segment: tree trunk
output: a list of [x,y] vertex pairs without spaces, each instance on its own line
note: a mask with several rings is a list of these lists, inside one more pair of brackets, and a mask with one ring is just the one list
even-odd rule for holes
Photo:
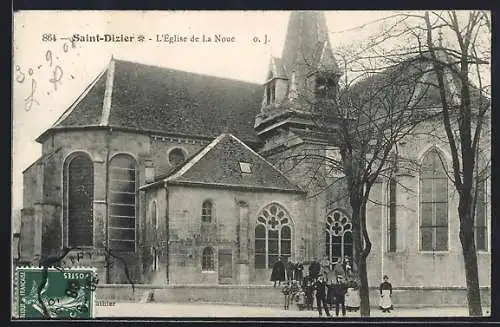
[[460,223],[460,231],[459,235],[462,246],[465,269],[467,292],[467,296],[469,312],[469,316],[482,316],[482,310],[480,293],[478,271],[477,260],[477,256],[474,241],[473,218],[471,214],[472,207],[471,203],[472,197],[460,193],[459,213]]
[[366,317],[370,316],[370,306],[369,287],[368,283],[367,272],[366,257],[362,255],[359,261],[358,271],[360,282],[360,287],[359,291],[360,297],[360,314],[362,317]]
[[361,204],[360,209],[360,218],[362,238],[362,251],[360,254],[360,267],[359,271],[360,281],[360,310],[361,316],[370,316],[370,300],[369,287],[367,273],[367,267],[366,260],[371,250],[371,244],[366,227],[366,214],[367,196],[365,195]]
[[360,297],[360,316],[370,316],[370,309],[369,290],[367,274],[366,257],[363,253],[361,222],[361,201],[351,201],[352,211],[352,227],[354,251],[354,258],[356,265],[360,283],[359,293]]

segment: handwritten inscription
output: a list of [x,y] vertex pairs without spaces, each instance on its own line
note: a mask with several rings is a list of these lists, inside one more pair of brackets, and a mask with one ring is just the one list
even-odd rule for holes
[[[54,54],[52,50],[47,49],[44,55],[42,63],[36,66],[36,68],[30,67],[23,69],[19,64],[15,66],[15,81],[20,84],[27,84],[31,86],[28,95],[24,99],[24,107],[25,111],[31,111],[34,105],[40,106],[37,92],[39,84],[38,83],[39,80],[49,82],[53,87],[54,92],[58,91],[59,88],[63,81],[64,73],[63,67],[58,63],[59,57]],[[54,42],[60,40],[64,41],[62,47],[63,53],[68,53],[70,49],[74,49],[77,47],[75,41],[69,38],[57,38],[55,34],[42,34],[41,41],[48,42]],[[44,66],[48,68],[48,75],[42,76],[40,77],[41,72],[37,74]],[[47,95],[51,94],[50,90]],[[69,75],[73,78],[73,75]]]
[[[62,45],[60,49],[65,54],[76,48],[78,43],[95,43],[99,42],[110,43],[142,43],[147,41],[169,45],[190,43],[209,44],[229,44],[236,43],[242,39],[228,33],[221,32],[212,34],[204,33],[183,35],[178,33],[161,33],[149,35],[139,34],[107,33],[82,34],[76,33],[66,37],[61,37],[53,33],[44,33],[40,34],[40,40],[44,43],[57,44],[62,41]],[[26,97],[24,97],[24,107],[25,111],[31,111],[33,107],[40,105],[40,86],[45,86],[44,82],[48,82],[51,86],[49,91],[45,92],[47,96],[59,90],[65,77],[74,78],[73,74],[66,74],[59,57],[54,51],[54,49],[47,49],[44,55],[43,61],[35,67],[22,67],[19,63],[15,67],[15,81],[19,84],[28,85],[28,92]],[[260,36],[251,35],[247,38],[247,42],[258,45],[262,45],[270,43],[271,39],[267,34]],[[40,71],[43,68],[48,68],[48,73]]]
[[34,103],[38,105],[39,105],[38,99],[37,101],[34,97],[34,96],[36,89],[36,81],[37,80],[33,79],[32,80],[31,92],[29,96],[25,98],[25,109],[26,111],[30,111]]

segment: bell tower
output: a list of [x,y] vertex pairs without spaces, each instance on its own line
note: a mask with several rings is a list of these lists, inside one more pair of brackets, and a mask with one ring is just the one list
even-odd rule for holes
[[[332,179],[340,178],[332,173],[331,167],[325,166],[325,161],[314,159],[329,157],[338,154],[334,140],[324,132],[324,122],[320,123],[320,117],[336,103],[338,81],[341,75],[331,48],[325,16],[322,12],[304,11],[302,12],[291,12],[284,47],[281,58],[271,58],[266,81],[264,85],[260,111],[255,120],[254,129],[264,143],[259,152],[278,168],[294,183],[301,186],[308,194],[304,204],[303,217],[297,218],[304,220],[303,230],[297,230],[298,250],[306,260],[314,258],[320,259],[326,254],[325,231],[326,217],[332,209],[331,203],[335,203],[335,208],[346,208],[346,204],[335,200],[346,192],[341,183],[332,183]],[[328,124],[336,124],[335,118],[329,116]]]
[[305,132],[314,132],[315,128],[314,115],[318,115],[318,103],[321,98],[328,97],[335,97],[338,80],[341,74],[331,48],[325,16],[322,12],[305,11],[301,12],[291,12],[284,47],[281,58],[271,57],[269,65],[267,79],[264,85],[264,92],[260,112],[256,118],[254,127],[257,133],[264,141],[265,145],[261,152],[265,155],[270,152],[279,152],[279,148],[285,147],[294,137],[293,133],[297,131],[301,134]]

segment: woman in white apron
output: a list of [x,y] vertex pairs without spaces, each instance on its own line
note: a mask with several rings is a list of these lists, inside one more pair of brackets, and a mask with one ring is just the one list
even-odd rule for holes
[[359,285],[356,280],[351,268],[350,264],[346,264],[346,267],[348,279],[348,286],[346,295],[345,300],[345,307],[347,311],[358,311],[360,307]]
[[392,284],[388,282],[389,279],[387,275],[384,275],[383,280],[384,280],[380,285],[379,289],[380,293],[380,309],[384,312],[389,312],[393,309],[392,298]]

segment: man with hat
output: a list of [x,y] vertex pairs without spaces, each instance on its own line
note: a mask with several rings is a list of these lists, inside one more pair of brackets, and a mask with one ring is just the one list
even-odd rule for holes
[[322,310],[321,305],[324,309],[327,316],[327,317],[331,317],[331,315],[329,311],[328,304],[326,298],[326,281],[322,275],[320,275],[319,277],[318,275],[316,282],[315,281],[316,299],[317,309],[321,318],[322,314]]
[[341,305],[342,311],[342,315],[344,316],[346,315],[345,300],[345,295],[347,291],[347,286],[344,281],[344,276],[341,274],[337,274],[336,278],[336,282],[333,286],[333,301],[335,305],[336,315],[337,316],[339,316],[339,311]]
[[315,278],[319,276],[320,275],[321,267],[320,263],[317,261],[315,257],[313,257],[313,259],[309,267],[309,275],[313,278]]

